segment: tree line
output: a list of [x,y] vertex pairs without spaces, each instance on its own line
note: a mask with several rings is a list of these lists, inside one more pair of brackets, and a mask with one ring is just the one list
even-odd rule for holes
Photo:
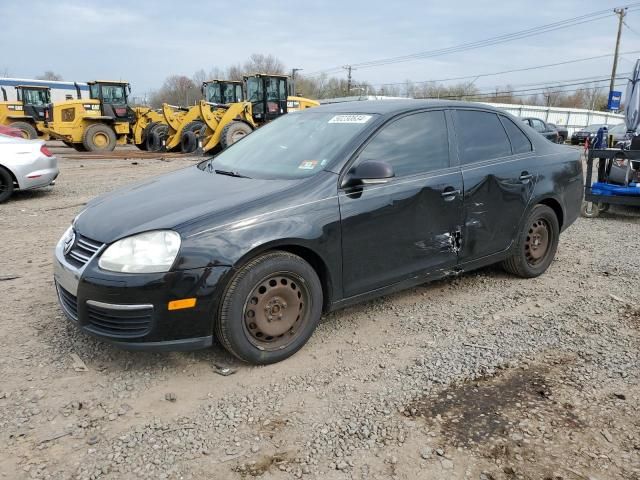
[[[493,93],[482,92],[471,82],[448,85],[436,82],[414,82],[407,80],[402,84],[373,85],[367,82],[353,79],[350,85],[346,78],[335,77],[324,74],[316,76],[308,76],[298,73],[295,79],[295,94],[314,99],[324,99],[351,96],[386,96],[416,98],[434,98],[512,104],[519,104],[569,108],[580,108],[594,110],[607,110],[607,89],[594,84],[570,91],[548,88],[532,94],[520,95],[511,85],[497,86]],[[208,71],[202,69],[197,71],[191,77],[183,75],[169,75],[157,90],[150,92],[148,96],[133,98],[133,103],[149,105],[154,108],[160,108],[163,103],[185,106],[193,105],[201,99],[201,86],[203,82],[211,79],[242,80],[243,76],[254,73],[283,74],[288,73],[284,63],[272,54],[251,54],[247,60],[225,68],[215,66]],[[64,80],[61,75],[52,71],[47,71],[35,78],[43,80]],[[6,68],[0,72],[0,76],[10,76]]]

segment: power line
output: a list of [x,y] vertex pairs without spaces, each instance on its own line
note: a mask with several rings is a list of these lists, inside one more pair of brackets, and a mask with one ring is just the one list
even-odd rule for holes
[[[443,95],[438,98],[451,98],[474,97],[478,97],[517,96],[530,96],[536,94],[543,93],[552,89],[561,89],[568,86],[591,85],[598,83],[607,82],[611,79],[608,77],[603,77],[598,80],[594,80],[582,82],[568,83],[523,89],[517,89],[505,91],[493,91],[479,92],[456,95]],[[553,93],[567,92],[580,90],[579,88],[574,90],[559,90],[550,93]],[[625,80],[628,74],[624,74],[616,78],[616,80]],[[599,88],[604,88],[604,86],[594,86],[590,89]],[[529,92],[523,95],[513,95],[524,92]]]
[[[440,79],[425,80],[417,81],[409,81],[409,83],[416,84],[422,84],[436,82],[442,82],[474,78],[478,78],[501,75],[511,73],[527,71],[563,65],[597,59],[609,57],[613,56],[613,54],[604,54],[596,56],[569,60],[550,64],[540,65],[496,72],[470,75]],[[385,86],[404,85],[408,82],[406,80],[402,82],[395,82],[371,84],[373,86]],[[622,52],[620,55],[640,53],[640,49],[634,51]]]
[[[502,35],[478,41],[461,44],[451,47],[383,59],[351,64],[354,68],[368,68],[420,59],[429,58],[494,45],[545,33],[586,23],[610,17],[612,13],[610,9],[594,12],[556,22],[549,24],[531,28],[517,32]],[[311,77],[323,73],[330,73],[340,71],[341,67],[334,67],[310,73]],[[625,6],[624,8],[628,8],[640,6],[640,2],[636,2]]]
[[640,36],[640,33],[639,33],[628,25],[624,20],[623,22],[624,26],[630,31],[635,34],[639,36]]

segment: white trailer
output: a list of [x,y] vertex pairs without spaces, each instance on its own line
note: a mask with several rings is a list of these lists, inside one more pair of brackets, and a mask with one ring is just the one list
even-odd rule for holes
[[79,93],[82,98],[89,98],[89,87],[87,83],[60,81],[39,80],[35,79],[13,78],[0,78],[0,101],[4,100],[13,101],[17,101],[15,87],[20,85],[29,86],[45,86],[50,88],[51,98],[51,102],[58,102],[70,99],[76,99]]

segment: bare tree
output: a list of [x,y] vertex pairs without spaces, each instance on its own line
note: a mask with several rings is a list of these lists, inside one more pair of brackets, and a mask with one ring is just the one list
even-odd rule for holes
[[10,77],[10,75],[8,67],[1,67],[0,70],[0,78],[6,78]]
[[150,103],[154,108],[158,108],[164,103],[175,105],[189,106],[194,104],[200,99],[200,92],[199,85],[196,85],[192,79],[182,75],[172,75],[166,79],[162,86],[158,91],[154,92],[150,95]]
[[42,75],[36,77],[36,79],[40,80],[57,81],[61,81],[64,79],[61,75],[54,72],[50,70],[46,70]]

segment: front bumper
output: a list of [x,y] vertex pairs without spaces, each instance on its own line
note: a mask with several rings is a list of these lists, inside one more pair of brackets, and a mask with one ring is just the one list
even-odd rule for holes
[[[61,308],[69,320],[84,332],[125,349],[163,351],[192,350],[211,346],[213,337],[213,322],[219,299],[222,293],[222,279],[230,267],[218,266],[163,273],[141,274],[126,274],[104,271],[98,267],[98,258],[104,249],[100,248],[83,266],[79,266],[63,254],[64,245],[60,242],[56,247],[54,262],[54,279]],[[192,308],[168,311],[168,302],[184,298],[196,298],[196,306]]]

